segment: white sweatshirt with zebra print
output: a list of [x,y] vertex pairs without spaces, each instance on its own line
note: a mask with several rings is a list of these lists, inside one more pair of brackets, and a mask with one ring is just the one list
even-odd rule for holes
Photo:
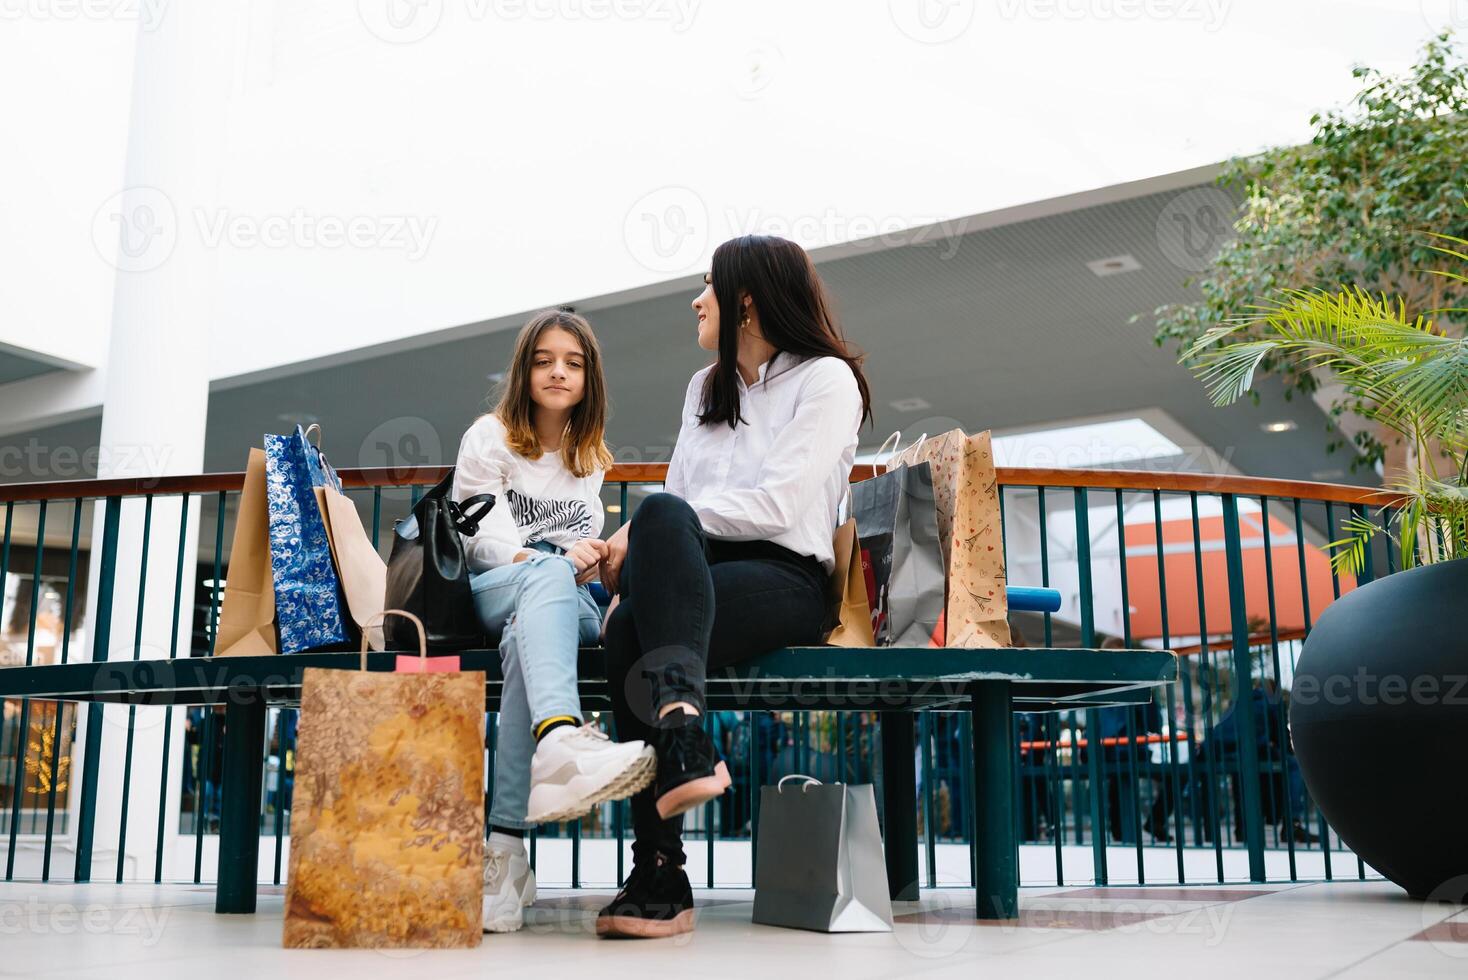
[[584,478],[576,476],[565,466],[561,452],[545,452],[539,460],[529,460],[508,448],[504,424],[491,413],[478,419],[463,436],[458,454],[453,493],[458,502],[480,493],[495,494],[495,506],[481,523],[477,534],[464,541],[471,571],[477,572],[511,563],[520,551],[543,540],[564,549],[582,539],[600,536],[605,518],[600,496],[604,475],[600,470]]

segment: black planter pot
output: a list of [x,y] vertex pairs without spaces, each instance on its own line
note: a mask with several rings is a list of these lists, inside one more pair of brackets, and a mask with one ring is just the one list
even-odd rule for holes
[[1415,897],[1460,900],[1468,889],[1468,836],[1461,823],[1468,810],[1468,776],[1461,761],[1468,742],[1468,560],[1457,560],[1390,575],[1344,595],[1323,613],[1305,643],[1296,669],[1289,714],[1294,745],[1309,792],[1340,837],[1366,862]]

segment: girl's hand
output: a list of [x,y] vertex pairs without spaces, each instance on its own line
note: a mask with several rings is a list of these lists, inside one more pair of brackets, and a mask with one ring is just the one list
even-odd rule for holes
[[595,575],[607,552],[607,543],[597,539],[584,539],[575,543],[565,554],[572,560],[577,574],[576,580],[579,585],[589,582]]

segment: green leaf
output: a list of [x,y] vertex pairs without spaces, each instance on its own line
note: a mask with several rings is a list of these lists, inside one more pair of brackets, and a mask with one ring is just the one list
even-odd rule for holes
[[1366,547],[1374,537],[1382,532],[1382,528],[1369,518],[1358,514],[1354,514],[1341,523],[1342,530],[1348,532],[1348,536],[1339,540],[1330,542],[1327,546],[1332,552],[1331,559],[1332,566],[1338,574],[1347,574],[1358,575],[1366,568]]

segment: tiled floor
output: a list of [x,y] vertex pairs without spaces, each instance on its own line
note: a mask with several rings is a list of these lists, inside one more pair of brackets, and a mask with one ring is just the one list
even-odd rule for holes
[[649,942],[610,942],[596,939],[591,925],[602,894],[549,890],[531,911],[524,932],[486,937],[481,948],[461,951],[288,951],[280,948],[282,898],[277,888],[262,889],[259,912],[251,916],[216,916],[211,889],[190,885],[84,885],[17,883],[0,885],[0,974],[30,977],[167,978],[351,976],[353,980],[387,977],[555,976],[828,977],[844,980],[909,976],[1174,977],[1198,978],[1468,976],[1468,907],[1416,903],[1387,882],[1343,882],[1286,886],[1025,889],[1019,922],[976,924],[971,894],[960,889],[925,892],[921,902],[898,904],[893,934],[828,935],[752,925],[750,892],[700,892],[701,924],[692,936]]

